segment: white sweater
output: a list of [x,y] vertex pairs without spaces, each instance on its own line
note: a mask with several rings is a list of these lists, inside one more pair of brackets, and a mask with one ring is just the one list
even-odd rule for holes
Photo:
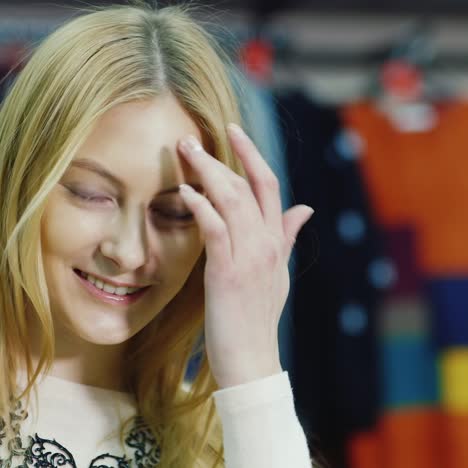
[[[150,468],[158,466],[159,450],[149,431],[133,429],[122,444],[116,432],[123,420],[137,413],[134,397],[128,394],[81,384],[50,376],[46,376],[38,384],[38,401],[31,400],[30,407],[25,410],[20,404],[8,420],[0,419],[0,468],[54,467],[77,468]],[[292,391],[287,371],[278,374],[241,385],[220,390],[213,393],[216,407],[222,423],[226,468],[312,468],[306,438],[295,411]],[[16,434],[15,438],[5,435],[6,426],[13,428]]]

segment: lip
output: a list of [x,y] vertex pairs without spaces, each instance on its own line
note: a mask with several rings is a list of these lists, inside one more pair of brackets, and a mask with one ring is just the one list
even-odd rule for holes
[[148,287],[134,284],[126,283],[118,283],[113,281],[106,278],[100,277],[100,276],[93,273],[84,272],[84,271],[75,268],[74,270],[78,275],[81,271],[81,273],[90,274],[94,277],[102,281],[115,287],[141,288]]
[[102,301],[113,305],[124,306],[128,305],[133,304],[139,300],[150,288],[150,286],[146,287],[141,290],[129,295],[121,296],[101,290],[95,286],[86,279],[81,276],[77,271],[73,270],[74,274],[86,290],[94,297]]

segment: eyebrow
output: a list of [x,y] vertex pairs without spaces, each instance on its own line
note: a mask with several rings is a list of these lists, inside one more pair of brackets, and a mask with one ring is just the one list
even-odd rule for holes
[[[71,166],[80,168],[91,171],[108,180],[112,183],[117,186],[122,190],[126,185],[118,178],[97,162],[89,159],[83,158],[79,158],[71,162]],[[176,186],[171,187],[157,193],[159,195],[171,193],[179,193],[179,185]],[[196,191],[201,191],[201,184],[191,184],[187,182],[183,182],[193,187]]]

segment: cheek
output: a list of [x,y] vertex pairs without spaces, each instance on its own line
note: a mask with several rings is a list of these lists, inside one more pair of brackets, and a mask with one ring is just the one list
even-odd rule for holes
[[93,214],[86,213],[69,205],[65,206],[63,203],[51,202],[44,213],[41,225],[41,230],[42,246],[45,254],[71,254],[91,243],[99,238],[106,224],[102,218]]

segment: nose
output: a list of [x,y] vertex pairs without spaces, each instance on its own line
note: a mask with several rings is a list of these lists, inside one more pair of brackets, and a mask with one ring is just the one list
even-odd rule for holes
[[115,223],[111,223],[109,235],[101,242],[100,249],[102,255],[111,260],[117,265],[120,271],[130,271],[135,270],[145,264],[148,260],[149,254],[149,250],[146,233],[146,226],[144,213],[140,217],[137,213],[122,214]]

